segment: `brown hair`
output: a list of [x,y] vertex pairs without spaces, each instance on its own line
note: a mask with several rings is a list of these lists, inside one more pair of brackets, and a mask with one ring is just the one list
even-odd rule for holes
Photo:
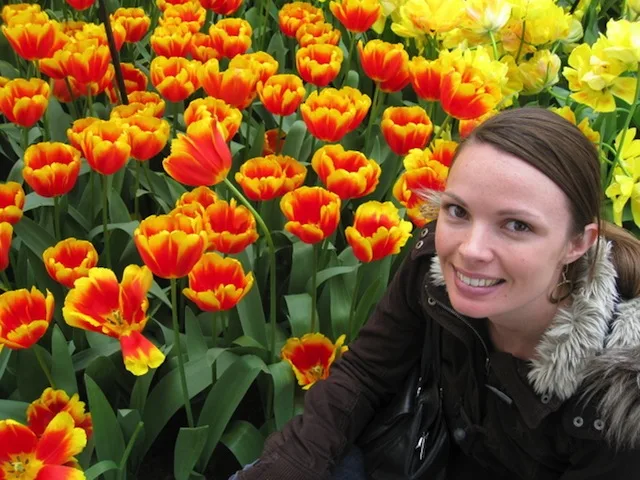
[[[602,203],[600,164],[596,148],[577,127],[556,113],[542,108],[527,107],[504,111],[480,124],[462,143],[456,153],[456,157],[467,144],[476,142],[491,145],[528,163],[553,181],[565,194],[568,199],[573,222],[572,229],[575,235],[583,232],[585,226],[594,221],[598,223],[601,236],[613,242],[612,257],[618,276],[618,289],[621,296],[628,299],[640,296],[640,241],[627,231],[601,219],[600,210]],[[576,277],[573,269],[569,268],[568,278]]]

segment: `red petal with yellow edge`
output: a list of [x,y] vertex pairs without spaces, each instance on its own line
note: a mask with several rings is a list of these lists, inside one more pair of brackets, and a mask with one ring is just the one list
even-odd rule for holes
[[462,83],[462,77],[460,73],[454,71],[443,77],[441,84],[441,100],[442,106],[446,113],[458,119],[471,119],[479,117],[491,110],[497,105],[501,95],[497,87],[488,85],[477,89],[475,85],[468,83]]
[[72,467],[59,465],[45,465],[40,469],[37,480],[86,480],[85,473],[78,469]]
[[330,364],[335,355],[335,348],[333,343],[323,335],[318,333],[304,335],[302,338],[292,338],[287,341],[281,351],[282,358],[291,364],[298,381],[301,386],[313,384],[317,380],[328,376]]
[[48,321],[41,320],[22,325],[10,331],[5,331],[0,327],[0,342],[12,349],[24,349],[29,348],[37,342],[44,334],[47,330],[49,325]]
[[137,376],[146,374],[150,368],[157,368],[163,363],[165,356],[156,346],[137,331],[134,331],[120,337],[120,342],[125,366],[127,370]]
[[124,321],[130,324],[140,324],[139,328],[142,330],[147,319],[146,313],[149,305],[147,295],[153,281],[153,276],[149,268],[145,266],[129,265],[124,270],[121,284],[119,301],[122,314]]
[[47,464],[61,465],[66,463],[85,448],[87,441],[85,432],[80,428],[76,428],[73,419],[69,413],[65,412],[60,412],[54,417],[45,430],[36,447],[36,458]]
[[54,301],[52,294],[48,290],[46,297],[34,287],[30,291],[23,289],[6,292],[0,296],[0,342],[12,348],[27,348],[37,342],[47,329],[53,315]]
[[373,250],[371,245],[364,236],[353,227],[351,225],[345,229],[345,236],[347,241],[352,248],[355,257],[362,262],[370,262],[373,258]]
[[4,270],[8,267],[9,263],[9,256],[12,239],[13,231],[13,227],[10,223],[6,222],[0,222],[0,270]]
[[85,404],[79,400],[78,394],[74,394],[70,399],[64,390],[55,390],[49,387],[43,391],[40,398],[31,403],[27,409],[27,414],[28,426],[37,436],[41,436],[44,432],[47,426],[57,413],[65,411],[70,414],[74,420],[76,426],[81,428],[90,436],[92,432],[92,426],[91,415],[85,412]]
[[[30,453],[35,450],[37,443],[37,437],[28,427],[12,420],[0,421],[0,455],[0,465],[10,460],[13,455],[24,453]],[[0,468],[1,473],[3,468]]]

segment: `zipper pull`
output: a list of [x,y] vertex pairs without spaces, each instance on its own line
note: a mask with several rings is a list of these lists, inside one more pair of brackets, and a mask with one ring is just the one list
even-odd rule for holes
[[419,439],[415,448],[415,450],[419,450],[419,458],[421,462],[424,458],[426,449],[426,441],[429,435],[429,431],[422,434],[422,435]]

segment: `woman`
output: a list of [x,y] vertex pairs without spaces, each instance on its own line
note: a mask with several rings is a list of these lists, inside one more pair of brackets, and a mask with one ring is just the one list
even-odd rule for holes
[[505,111],[481,124],[459,148],[441,199],[437,223],[428,224],[370,319],[341,360],[333,366],[330,378],[315,385],[306,395],[305,412],[267,440],[263,456],[255,465],[238,474],[238,479],[331,479],[375,412],[391,397],[420,356],[425,322],[437,322],[442,333],[440,365],[444,415],[453,443],[446,472],[446,479],[482,478],[536,480],[637,479],[640,463],[640,241],[600,219],[600,166],[596,150],[575,126],[548,110],[526,108]]

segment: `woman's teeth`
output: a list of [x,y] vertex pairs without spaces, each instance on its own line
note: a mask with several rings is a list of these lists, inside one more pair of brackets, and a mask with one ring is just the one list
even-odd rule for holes
[[465,284],[474,287],[490,287],[495,285],[501,282],[500,278],[496,280],[484,279],[478,279],[472,278],[465,276],[459,272],[456,271],[457,278]]

